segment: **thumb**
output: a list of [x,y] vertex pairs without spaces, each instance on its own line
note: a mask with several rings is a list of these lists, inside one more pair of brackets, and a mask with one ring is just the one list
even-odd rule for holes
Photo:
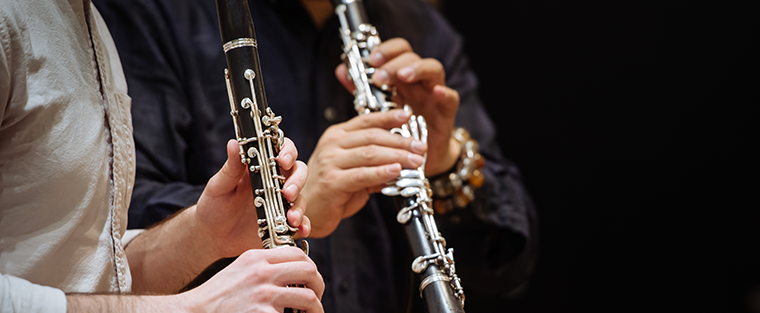
[[244,174],[246,168],[245,164],[241,162],[241,157],[239,153],[239,146],[235,140],[229,140],[226,147],[227,149],[228,159],[220,170],[208,182],[206,189],[210,196],[225,194],[235,189],[238,183]]
[[340,82],[349,92],[353,93],[353,92],[356,88],[356,87],[353,82],[349,76],[347,66],[345,63],[342,63],[336,67],[335,72],[336,77]]

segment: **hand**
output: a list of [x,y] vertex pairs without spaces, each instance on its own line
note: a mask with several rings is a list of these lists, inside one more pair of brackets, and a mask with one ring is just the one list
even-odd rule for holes
[[[426,176],[431,177],[444,172],[453,167],[458,158],[460,151],[459,145],[451,136],[459,103],[459,96],[457,92],[445,85],[445,73],[442,65],[438,60],[431,58],[422,58],[413,51],[409,43],[400,37],[385,41],[371,52],[369,60],[369,64],[377,69],[372,78],[374,83],[378,86],[386,85],[396,87],[397,97],[393,100],[400,105],[408,104],[412,107],[414,114],[423,116],[426,120],[429,133],[428,138],[429,149],[426,164]],[[350,92],[356,88],[353,83],[348,77],[345,64],[341,64],[336,70],[336,75],[341,82]]]
[[[258,233],[258,229],[256,209],[254,205],[250,181],[245,164],[240,162],[239,147],[236,141],[230,140],[227,145],[228,159],[220,171],[210,179],[195,208],[196,223],[199,228],[209,240],[219,258],[236,256],[245,251],[252,248],[261,248],[261,242]],[[311,228],[309,219],[305,216],[306,202],[300,193],[306,181],[307,167],[303,162],[297,160],[297,151],[291,139],[285,138],[285,143],[278,156],[277,160],[281,167],[281,174],[287,178],[281,189],[286,200],[294,203],[287,215],[289,224],[298,228],[297,235],[304,237],[308,236]]]
[[[325,312],[320,302],[325,288],[323,279],[312,260],[301,250],[291,247],[274,249],[262,250],[249,250],[244,253],[228,266],[202,285],[178,296],[186,298],[181,302],[195,310],[200,309],[205,312],[283,312],[285,308],[291,308],[305,310],[310,313]],[[303,285],[305,288],[295,287],[286,287],[290,285]]]
[[343,218],[349,217],[359,211],[367,201],[371,193],[380,191],[390,181],[398,177],[402,168],[418,168],[423,162],[422,156],[427,149],[426,145],[419,141],[392,134],[388,131],[409,121],[410,114],[401,110],[392,110],[384,113],[374,113],[355,117],[349,121],[331,126],[322,135],[308,162],[310,170],[303,193],[309,200],[310,206],[307,214],[313,223],[312,237],[324,237],[333,232]]

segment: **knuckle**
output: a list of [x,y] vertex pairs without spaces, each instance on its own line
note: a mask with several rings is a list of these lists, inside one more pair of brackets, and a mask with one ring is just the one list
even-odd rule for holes
[[342,124],[333,124],[326,129],[322,137],[324,139],[329,142],[334,141],[334,140],[343,136],[344,131],[342,127],[341,128]]
[[310,262],[310,259],[307,259],[306,266],[307,274],[311,276],[319,276],[320,274],[316,266],[313,262]]
[[375,142],[380,136],[380,130],[378,129],[371,129],[371,130],[364,132],[364,137],[367,142]]
[[353,174],[353,178],[356,183],[362,183],[368,180],[368,174],[364,171],[358,170],[360,171],[355,171]]
[[399,47],[405,50],[412,50],[410,43],[405,39],[403,38],[397,37],[396,40],[396,44],[400,46]]
[[264,286],[261,286],[257,291],[257,296],[261,301],[262,302],[267,303],[271,303],[273,299],[275,299],[278,295],[280,293],[275,290],[274,286],[268,285]]
[[241,262],[248,263],[256,260],[257,258],[254,256],[255,252],[254,250],[246,250],[248,251],[244,251],[238,258],[239,261]]
[[428,58],[427,61],[430,65],[434,71],[444,73],[444,69],[443,65],[439,60],[432,58]]
[[306,295],[306,300],[313,305],[319,305],[320,303],[319,297],[317,296],[316,292],[311,292]]
[[379,147],[377,145],[371,144],[360,149],[360,156],[365,159],[370,160],[376,157],[378,152]]
[[324,182],[329,184],[331,182],[335,181],[338,175],[337,174],[335,171],[326,171],[322,173],[320,173],[319,177],[321,178],[320,180]]

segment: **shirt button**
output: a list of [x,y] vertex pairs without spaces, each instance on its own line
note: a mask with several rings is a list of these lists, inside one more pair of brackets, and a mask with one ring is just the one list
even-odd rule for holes
[[349,283],[345,280],[341,280],[339,287],[341,292],[344,293],[348,292]]
[[336,120],[337,116],[337,111],[335,108],[331,107],[327,107],[324,111],[324,116],[326,120],[330,122],[334,122]]

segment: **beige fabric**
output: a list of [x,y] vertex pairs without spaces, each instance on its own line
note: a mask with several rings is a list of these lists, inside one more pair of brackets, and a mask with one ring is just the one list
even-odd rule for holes
[[0,273],[23,278],[35,284],[57,287],[67,292],[128,292],[132,283],[121,241],[127,225],[127,210],[134,180],[135,160],[130,111],[130,99],[127,95],[126,83],[114,44],[100,15],[90,1],[74,0],[0,0],[0,172]]

